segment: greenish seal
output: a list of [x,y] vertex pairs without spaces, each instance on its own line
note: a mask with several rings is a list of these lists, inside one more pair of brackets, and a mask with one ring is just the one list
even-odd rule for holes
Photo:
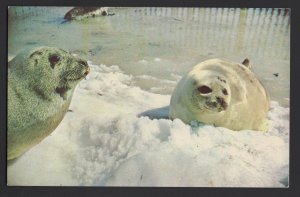
[[18,55],[9,62],[8,77],[8,112],[7,159],[10,160],[18,157],[49,135],[59,124],[68,110],[75,87],[89,72],[89,67],[86,61],[76,57],[61,49],[49,47],[40,47],[33,49],[24,51]]
[[177,85],[171,97],[169,115],[171,119],[179,118],[186,123],[196,120],[205,123],[228,128],[234,130],[242,130],[246,129],[267,131],[267,120],[266,118],[269,107],[269,97],[263,86],[250,69],[249,59],[247,59],[241,64],[227,60],[217,59],[210,59],[196,65],[188,74],[183,77]]

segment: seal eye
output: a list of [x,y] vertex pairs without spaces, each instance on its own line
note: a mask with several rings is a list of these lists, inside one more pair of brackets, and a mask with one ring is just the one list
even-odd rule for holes
[[222,89],[222,92],[224,95],[228,95],[228,93],[226,89],[224,89],[226,88]]
[[212,89],[207,86],[203,85],[205,86],[202,86],[198,87],[198,91],[203,94],[207,94],[212,92]]
[[80,59],[79,64],[86,66],[88,66],[87,62],[82,60],[81,61]]
[[50,65],[52,69],[54,68],[56,64],[60,61],[60,56],[56,55],[51,55],[49,58]]

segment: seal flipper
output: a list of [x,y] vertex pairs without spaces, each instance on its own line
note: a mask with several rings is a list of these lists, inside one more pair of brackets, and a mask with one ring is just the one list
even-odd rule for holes
[[242,63],[242,64],[250,69],[251,68],[250,61],[248,58],[245,58],[243,62]]
[[138,113],[138,117],[140,117],[145,116],[150,118],[151,120],[156,119],[169,119],[169,106],[164,106],[166,107],[157,108],[148,110],[143,112],[139,114]]

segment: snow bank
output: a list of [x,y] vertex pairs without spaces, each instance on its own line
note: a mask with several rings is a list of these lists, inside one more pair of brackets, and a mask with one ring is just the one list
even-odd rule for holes
[[276,102],[272,102],[269,116],[270,132],[264,133],[250,130],[237,132],[224,128],[218,128],[208,125],[200,125],[195,122],[192,126],[188,125],[177,119],[173,121],[166,119],[154,119],[142,115],[150,109],[158,118],[167,116],[167,108],[162,107],[169,105],[170,95],[160,95],[145,91],[134,85],[135,77],[123,73],[118,66],[92,65],[90,62],[91,72],[86,79],[80,83],[76,90],[70,107],[72,111],[67,113],[64,119],[55,131],[48,137],[17,160],[8,164],[8,185],[21,185],[88,186],[185,186],[208,187],[212,186],[223,187],[286,187],[288,183],[289,157],[289,108],[283,108]]

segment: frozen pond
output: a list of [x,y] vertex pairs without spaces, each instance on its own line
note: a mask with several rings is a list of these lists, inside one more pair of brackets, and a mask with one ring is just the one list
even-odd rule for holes
[[[8,36],[8,53],[13,56],[25,48],[43,45],[63,48],[88,60],[92,72],[76,87],[70,107],[71,111],[66,114],[63,120],[52,134],[16,160],[8,163],[7,185],[102,186],[181,186],[204,187],[287,187],[289,183],[289,103],[290,81],[290,20],[289,11],[284,9],[174,8],[110,8],[108,11],[116,15],[84,19],[79,21],[65,22],[62,17],[72,7],[11,7],[9,11]],[[241,63],[248,56],[252,65],[252,69],[265,86],[271,97],[271,104],[268,116],[269,129],[266,133],[249,130],[237,132],[224,128],[198,124],[187,125],[178,119],[152,119],[137,115],[145,111],[159,108],[169,105],[171,94],[179,79],[192,67],[199,62],[215,57],[230,59]],[[159,110],[160,115],[167,115],[167,111]]]

